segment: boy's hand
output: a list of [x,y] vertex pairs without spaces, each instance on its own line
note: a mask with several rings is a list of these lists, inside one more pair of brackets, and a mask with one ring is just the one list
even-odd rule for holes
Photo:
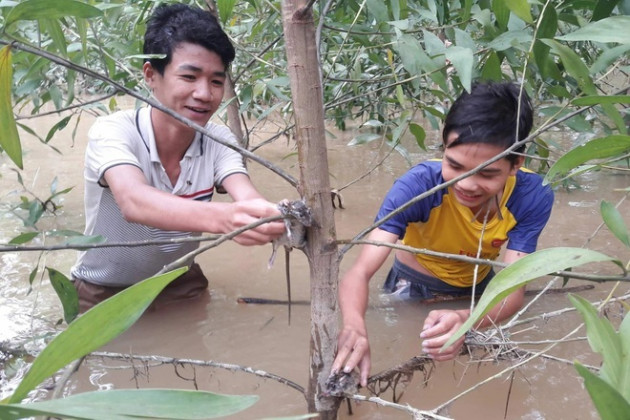
[[342,368],[345,373],[351,373],[358,365],[360,372],[360,383],[362,387],[366,387],[371,364],[370,355],[370,349],[366,331],[363,329],[345,326],[338,337],[337,355],[333,363],[332,369],[332,373],[338,373]]
[[440,351],[442,347],[455,332],[461,327],[468,317],[468,311],[440,310],[435,310],[430,312],[425,321],[420,337],[423,339],[422,346],[423,351],[432,358],[437,361],[445,361],[453,359],[460,354],[464,341],[465,337],[463,336],[450,346],[443,351]]

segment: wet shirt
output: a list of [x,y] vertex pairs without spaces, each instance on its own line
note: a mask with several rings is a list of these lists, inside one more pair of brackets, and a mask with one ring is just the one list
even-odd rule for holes
[[[549,186],[543,186],[541,176],[521,168],[515,175],[508,178],[499,204],[500,218],[497,213],[485,224],[478,221],[471,209],[459,203],[449,188],[440,190],[414,204],[379,227],[384,230],[398,235],[405,245],[445,253],[476,257],[483,229],[483,237],[480,258],[493,260],[497,258],[503,244],[507,242],[507,249],[528,253],[535,251],[539,235],[549,219],[553,202],[553,192]],[[394,210],[415,197],[444,182],[441,171],[441,159],[418,164],[396,181],[386,197],[375,220],[380,220]],[[474,276],[474,264],[421,254],[416,254],[416,260],[436,277],[449,284],[458,287],[471,287]],[[478,279],[483,279],[490,270],[490,265],[479,265]]]
[[[181,172],[176,184],[172,185],[167,174],[160,161],[150,118],[150,107],[137,110],[123,111],[98,119],[89,131],[89,140],[85,157],[85,193],[86,235],[102,235],[110,242],[150,241],[181,238],[197,235],[200,233],[168,231],[126,221],[103,177],[106,170],[117,165],[132,165],[138,167],[152,186],[166,192],[191,200],[211,201],[216,185],[220,185],[227,176],[237,173],[246,173],[241,154],[198,133],[180,162]],[[166,265],[198,248],[198,241],[174,244],[90,249],[80,253],[76,264],[72,269],[72,276],[95,284],[118,287],[131,285],[155,274]],[[209,122],[206,127],[213,136],[236,144],[236,139],[227,127]]]

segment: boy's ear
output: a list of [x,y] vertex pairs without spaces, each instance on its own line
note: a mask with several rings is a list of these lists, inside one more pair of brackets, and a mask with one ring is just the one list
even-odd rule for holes
[[525,158],[525,156],[517,156],[515,160],[513,162],[510,175],[515,175],[519,169],[523,166]]

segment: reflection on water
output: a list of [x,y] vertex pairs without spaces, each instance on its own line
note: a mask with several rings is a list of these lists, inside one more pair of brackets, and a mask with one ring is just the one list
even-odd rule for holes
[[[285,306],[238,304],[238,296],[286,299],[283,255],[271,269],[266,268],[272,246],[249,248],[230,243],[202,254],[198,260],[211,282],[209,298],[148,313],[136,325],[102,350],[139,355],[154,355],[231,363],[273,373],[306,387],[308,377],[310,328],[308,305],[295,305],[290,326]],[[513,361],[470,362],[466,356],[434,366],[427,384],[418,373],[406,388],[400,402],[422,409],[432,409],[464,392],[443,414],[459,419],[516,418],[588,418],[596,415],[572,365],[540,357],[516,370],[513,375],[507,373],[469,393],[469,388],[517,363]],[[211,368],[90,358],[68,384],[67,393],[96,389],[147,387],[195,388],[217,392],[260,395],[260,402],[235,418],[256,418],[304,414],[307,407],[300,393],[282,384],[243,373]],[[26,342],[27,338],[53,332],[61,311],[45,275],[37,275],[33,292],[28,294],[28,277],[38,261],[68,274],[76,253],[69,251],[56,253],[1,253],[0,342],[22,343],[34,352],[44,341]],[[629,175],[600,173],[584,175],[580,190],[558,190],[551,220],[541,239],[540,247],[585,245],[627,261],[630,255],[605,228],[598,231],[600,199],[618,203],[623,193],[614,190],[630,185]],[[371,283],[371,295],[367,318],[372,347],[373,374],[417,356],[420,349],[419,331],[428,310],[439,307],[380,300],[379,291],[388,267],[382,268]],[[86,118],[80,124],[75,148],[66,139],[56,139],[56,146],[63,150],[63,157],[25,137],[26,160],[25,183],[45,196],[53,175],[58,175],[60,188],[74,186],[57,218],[45,218],[40,229],[64,228],[80,230],[83,223],[82,190],[82,165],[85,130],[89,123]],[[371,223],[386,190],[409,166],[396,152],[369,175],[342,192],[346,209],[335,211],[338,239],[349,239]],[[351,149],[345,146],[352,133],[338,133],[328,141],[332,187],[342,187],[377,164],[387,152],[374,144]],[[561,339],[580,323],[575,313],[514,327],[511,338],[525,348],[539,350],[544,347],[529,342]],[[269,171],[250,162],[253,181],[270,200],[296,197],[296,193]],[[308,264],[304,255],[297,251],[291,254],[293,300],[309,300]],[[598,365],[598,360],[583,341],[560,344],[547,352],[559,358]],[[410,418],[406,414],[367,403],[353,404],[354,418],[371,419]],[[297,175],[295,156],[290,156],[285,143],[260,149],[259,153]],[[528,310],[527,317],[571,306],[566,295],[545,295]],[[16,184],[3,155],[1,186],[3,204],[17,201]],[[4,242],[14,236],[19,226],[14,218],[4,218],[0,235]],[[592,300],[604,298],[611,289],[605,283],[582,295]],[[0,398],[8,396],[22,372],[11,380],[2,378]],[[341,272],[347,270],[357,253],[353,247],[342,261]],[[410,144],[412,160],[419,161],[438,153],[420,153]],[[627,202],[619,207],[626,221],[630,225]],[[617,321],[624,315],[621,308],[608,312]],[[441,304],[440,307],[467,307],[467,302]],[[614,270],[608,265],[591,268],[600,273]],[[531,288],[543,288],[548,278],[535,281]],[[341,418],[349,418],[344,404],[340,413]],[[390,390],[381,397],[392,399]],[[439,141],[436,134],[427,143]],[[615,295],[628,291],[624,286]],[[569,285],[585,284],[572,280]],[[51,119],[37,124],[55,123]]]

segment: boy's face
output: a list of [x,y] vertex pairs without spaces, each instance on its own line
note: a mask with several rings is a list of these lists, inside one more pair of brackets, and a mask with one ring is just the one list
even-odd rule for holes
[[159,102],[183,116],[188,118],[201,126],[205,125],[218,108],[223,98],[226,74],[224,65],[219,55],[199,45],[184,42],[179,44],[173,51],[171,62],[165,67],[164,74],[160,75],[148,62],[143,66],[145,80],[152,89],[155,97]]
[[[524,160],[520,156],[514,164],[505,157],[487,166],[477,173],[462,180],[452,185],[449,189],[459,203],[470,208],[475,214],[490,200],[502,192],[509,176],[515,175]],[[442,164],[442,172],[444,179],[448,181],[473,169],[504,151],[502,147],[486,143],[464,143],[445,149]],[[458,138],[457,133],[451,133],[447,138],[446,146]]]

